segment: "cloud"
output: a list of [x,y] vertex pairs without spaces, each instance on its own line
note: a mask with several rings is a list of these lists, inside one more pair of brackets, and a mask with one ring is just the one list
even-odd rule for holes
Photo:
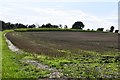
[[69,28],[73,26],[71,25],[76,21],[82,21],[85,25],[85,29],[89,29],[87,28],[93,29],[97,29],[98,27],[102,27],[106,29],[109,29],[111,25],[112,26],[117,26],[117,17],[116,15],[112,15],[107,17],[105,16],[101,17],[89,14],[84,12],[80,10],[69,10],[53,8],[45,8],[25,6],[26,7],[22,6],[16,6],[16,8],[12,6],[10,7],[0,7],[0,16],[2,20],[8,21],[16,23],[17,22],[27,24],[37,23],[41,25],[44,24],[49,23],[50,21],[50,23],[58,25],[58,24],[67,25],[68,25]]
[[61,23],[65,25],[66,23],[70,28],[74,22],[77,21],[83,21],[85,24],[87,28],[91,28],[92,26],[92,28],[103,27],[107,29],[109,27],[113,25],[114,27],[114,25],[117,26],[117,17],[102,18],[100,17],[91,15],[79,10],[66,10],[68,11],[64,10],[60,10],[47,8],[46,9],[36,8],[38,9],[33,9],[34,12],[39,14],[40,16],[38,17],[41,17],[41,22],[43,18],[44,21],[43,22],[46,20],[46,22],[58,23]]

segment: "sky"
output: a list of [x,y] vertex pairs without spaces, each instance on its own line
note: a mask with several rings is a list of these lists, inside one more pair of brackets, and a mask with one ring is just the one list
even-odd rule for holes
[[85,29],[94,29],[101,28],[101,27],[105,29],[110,29],[111,26],[114,26],[116,30],[117,28],[118,30],[118,1],[116,0],[79,0],[1,0],[0,3],[0,20],[2,20],[6,22],[17,23],[22,23],[26,25],[27,24],[33,24],[40,25],[50,23],[54,25],[58,25],[60,24],[64,25],[62,26],[67,25],[70,29],[74,23],[74,22],[78,21],[82,21],[85,26],[84,30]]

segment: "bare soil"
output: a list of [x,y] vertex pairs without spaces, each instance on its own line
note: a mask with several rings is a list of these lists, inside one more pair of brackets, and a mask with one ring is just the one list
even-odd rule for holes
[[39,54],[43,54],[51,56],[63,56],[64,54],[64,52],[60,52],[57,50],[69,50],[74,54],[82,53],[78,51],[81,49],[84,50],[94,51],[102,53],[108,51],[118,51],[118,34],[97,32],[52,32],[46,31],[44,32],[11,32],[6,34],[6,37],[16,46],[21,49],[26,51],[35,53]]

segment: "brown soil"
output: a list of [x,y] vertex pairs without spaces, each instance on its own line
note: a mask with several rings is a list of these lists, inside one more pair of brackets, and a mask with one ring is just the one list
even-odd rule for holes
[[92,32],[51,32],[48,31],[44,32],[11,32],[6,34],[6,36],[13,44],[19,48],[29,52],[32,52],[40,54],[44,54],[52,56],[61,56],[65,54],[63,52],[59,52],[58,49],[60,50],[64,49],[65,50],[69,50],[73,53],[80,53],[79,50],[80,49],[94,51],[102,53],[102,52],[109,51],[117,51],[118,49],[118,34],[108,33]]

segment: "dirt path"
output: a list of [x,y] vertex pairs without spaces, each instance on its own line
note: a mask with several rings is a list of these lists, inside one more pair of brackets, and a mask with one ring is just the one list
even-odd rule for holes
[[60,78],[63,74],[59,72],[56,68],[50,68],[49,66],[42,64],[37,61],[33,60],[25,60],[22,62],[29,64],[31,64],[37,67],[38,68],[48,70],[52,72],[52,73],[48,75],[50,79],[51,78]]

